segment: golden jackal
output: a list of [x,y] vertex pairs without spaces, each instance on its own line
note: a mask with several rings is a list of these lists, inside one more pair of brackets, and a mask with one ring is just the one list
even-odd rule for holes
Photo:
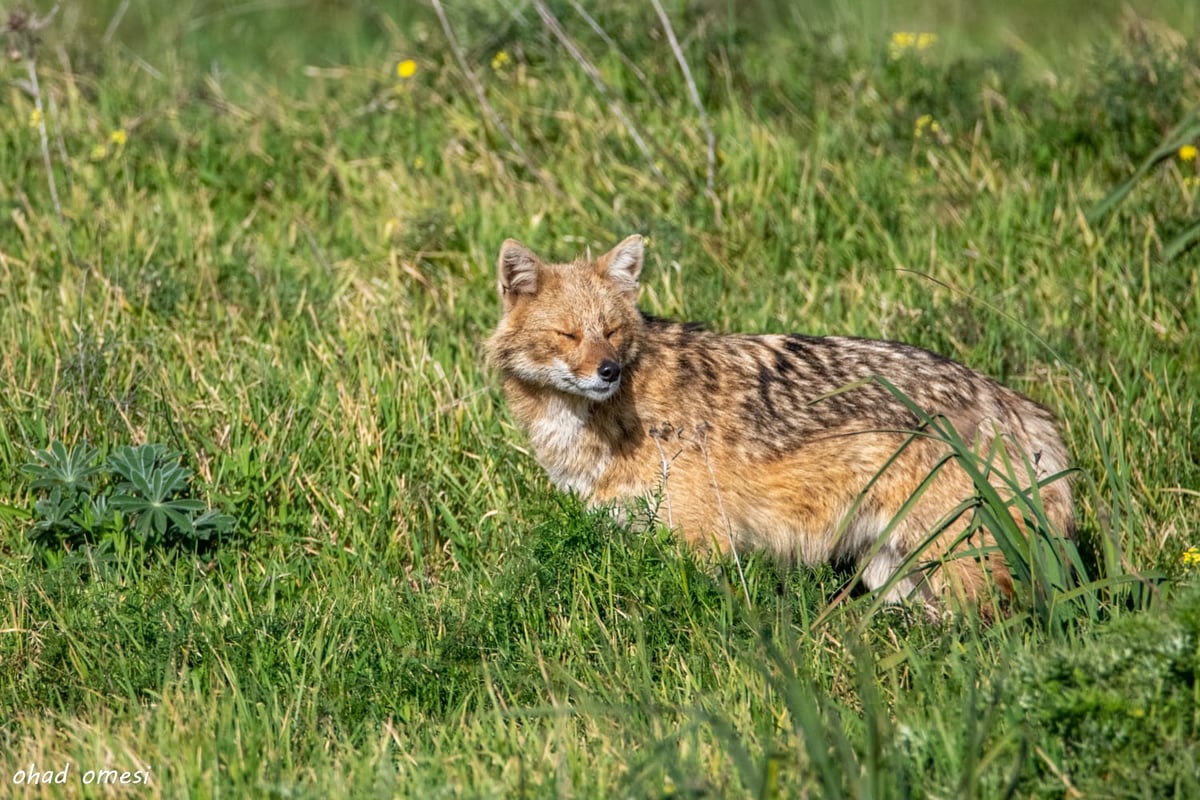
[[[558,488],[580,493],[594,504],[645,498],[655,503],[664,521],[693,543],[715,542],[723,549],[766,549],[786,561],[851,560],[863,567],[863,582],[873,590],[885,585],[912,551],[925,547],[886,596],[936,600],[947,592],[971,603],[983,600],[985,563],[1003,592],[1011,593],[1011,580],[998,554],[978,558],[979,548],[992,549],[988,536],[960,544],[976,488],[943,439],[922,431],[922,421],[877,378],[888,381],[927,414],[945,420],[991,464],[990,480],[1008,498],[1014,484],[1029,488],[1031,467],[1039,481],[1067,469],[1068,456],[1051,414],[1041,406],[969,368],[917,347],[868,339],[790,335],[724,335],[642,314],[636,306],[643,255],[643,240],[635,234],[593,262],[545,263],[513,239],[504,242],[497,263],[504,314],[488,345],[513,415],[527,431],[537,458]],[[1060,478],[1039,488],[1047,519],[1065,535],[1072,531],[1074,514],[1069,481]],[[952,550],[970,547],[977,557],[956,557]]]

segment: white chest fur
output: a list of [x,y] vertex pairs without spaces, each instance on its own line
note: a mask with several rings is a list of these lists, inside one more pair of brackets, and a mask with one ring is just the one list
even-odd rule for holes
[[593,405],[585,399],[555,395],[548,400],[544,409],[529,423],[529,437],[538,459],[555,485],[565,491],[573,491],[585,496],[591,496],[597,482],[611,463],[611,453],[601,445],[597,436],[589,430]]

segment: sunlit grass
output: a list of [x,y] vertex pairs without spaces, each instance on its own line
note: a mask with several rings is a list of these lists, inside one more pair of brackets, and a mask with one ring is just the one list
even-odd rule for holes
[[[1157,751],[1153,796],[1196,794],[1195,648],[1197,539],[1199,287],[1185,237],[1195,223],[1195,144],[1186,125],[1200,79],[1190,4],[1165,4],[1161,17],[1104,16],[1103,39],[1047,45],[1024,15],[981,32],[954,2],[934,16],[876,3],[751,12],[713,3],[668,9],[715,136],[713,192],[704,129],[654,10],[628,2],[590,10],[591,24],[568,3],[549,8],[598,72],[590,76],[529,5],[445,4],[461,52],[452,54],[432,8],[152,2],[65,5],[37,35],[35,95],[24,56],[5,62],[7,125],[0,126],[4,221],[0,231],[0,640],[0,787],[25,767],[153,770],[139,796],[759,796],[1046,796],[1142,793],[1141,757]],[[1022,613],[987,627],[968,614],[941,625],[845,589],[853,575],[827,567],[788,571],[751,557],[744,592],[732,564],[683,551],[668,533],[627,531],[555,494],[506,414],[480,348],[497,317],[493,258],[510,235],[555,258],[603,250],[633,231],[650,236],[642,305],[655,313],[699,319],[718,329],[886,336],[931,348],[993,375],[1056,411],[1076,461],[1082,586],[1072,584],[1052,540],[1035,540]],[[27,536],[37,491],[20,468],[54,440],[103,450],[156,442],[183,453],[196,496],[238,520],[232,538],[215,547],[130,553],[81,549],[50,567]],[[983,500],[998,526],[1009,516],[998,497]],[[77,780],[64,796],[97,796]]]

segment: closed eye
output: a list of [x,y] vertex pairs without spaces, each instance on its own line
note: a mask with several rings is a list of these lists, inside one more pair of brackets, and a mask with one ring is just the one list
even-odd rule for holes
[[615,336],[619,334],[621,330],[618,326],[605,331],[605,339],[611,340]]
[[573,332],[560,330],[556,330],[555,333],[559,336],[564,338],[568,340],[574,342],[579,340],[579,335]]

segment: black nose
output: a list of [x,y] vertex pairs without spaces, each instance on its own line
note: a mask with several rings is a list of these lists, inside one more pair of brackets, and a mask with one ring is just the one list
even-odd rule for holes
[[597,373],[600,378],[609,383],[613,383],[620,379],[621,367],[617,362],[610,360],[606,360],[601,362],[597,369]]

